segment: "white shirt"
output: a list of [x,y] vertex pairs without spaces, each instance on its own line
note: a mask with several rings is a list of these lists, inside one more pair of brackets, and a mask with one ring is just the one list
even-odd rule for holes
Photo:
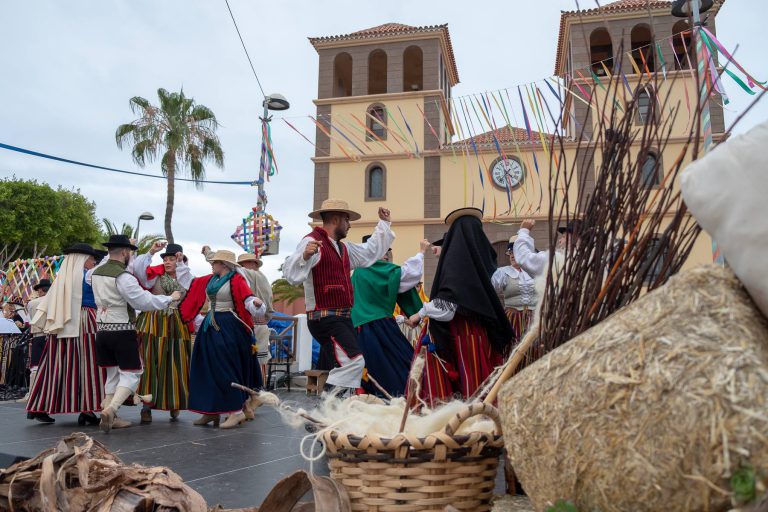
[[[143,289],[135,277],[130,272],[120,274],[116,279],[116,285],[118,292],[134,310],[141,311],[162,310],[167,308],[171,302],[171,296],[154,295],[150,292]],[[98,267],[95,267],[86,272],[86,282],[91,286],[94,271]],[[107,255],[98,266],[101,266],[109,260]],[[132,263],[129,262],[129,268]]]
[[448,322],[454,319],[455,314],[455,310],[447,310],[439,308],[431,301],[422,304],[424,305],[418,313],[421,318],[429,318],[438,321]]
[[515,259],[525,272],[531,276],[536,277],[544,273],[549,262],[549,251],[536,252],[533,238],[530,235],[528,228],[521,228],[518,232],[517,238],[513,246],[513,250]]
[[[349,242],[344,243],[348,253],[350,262],[350,270],[363,267],[369,267],[384,256],[394,240],[396,235],[391,231],[391,222],[380,220],[368,241],[361,244]],[[306,262],[303,257],[304,250],[308,244],[313,239],[307,236],[300,241],[295,252],[284,261],[283,268],[283,276],[292,285],[304,284],[306,311],[312,311],[316,309],[316,305],[312,275],[312,268],[320,262],[321,254],[320,250],[309,258]],[[331,240],[334,249],[339,253],[338,242]]]
[[401,275],[398,293],[402,293],[411,289],[417,286],[423,276],[424,254],[420,252],[414,256],[406,260],[401,266]]

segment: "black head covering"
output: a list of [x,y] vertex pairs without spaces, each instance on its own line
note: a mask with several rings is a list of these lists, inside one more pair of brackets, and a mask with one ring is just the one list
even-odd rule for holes
[[[443,240],[442,249],[429,299],[442,309],[451,309],[460,314],[478,321],[486,328],[491,345],[500,353],[505,353],[509,347],[513,336],[511,325],[507,319],[497,294],[491,283],[491,277],[496,269],[497,255],[482,228],[482,223],[478,218],[471,216],[462,216],[455,220]],[[450,351],[452,346],[450,331],[447,322],[430,321],[430,333],[434,342],[439,350]]]

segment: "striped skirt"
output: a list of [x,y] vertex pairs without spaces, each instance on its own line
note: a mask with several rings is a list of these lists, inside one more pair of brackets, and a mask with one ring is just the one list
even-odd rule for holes
[[182,322],[179,312],[175,310],[169,316],[163,311],[142,312],[139,316],[135,325],[140,344],[140,349],[143,357],[144,369],[138,390],[140,394],[153,394],[153,408],[165,410],[182,410],[188,408],[189,384],[189,372],[191,353],[191,337],[187,325]]
[[450,323],[453,346],[452,360],[443,359],[436,353],[429,337],[428,323],[423,330],[416,348],[417,355],[423,345],[427,348],[427,357],[421,385],[421,398],[431,406],[456,398],[466,398],[472,395],[498,365],[502,364],[503,358],[489,343],[486,330],[480,323],[457,314]]
[[59,338],[49,334],[39,365],[37,377],[28,402],[27,411],[51,414],[90,412],[100,412],[103,396],[104,370],[97,367],[95,353],[96,323],[96,309],[83,307],[81,311],[80,322],[80,336],[76,338]]
[[520,310],[513,308],[506,308],[505,313],[507,318],[510,322],[514,333],[512,345],[513,347],[521,341],[524,334],[532,322],[534,310],[526,308],[522,310]]

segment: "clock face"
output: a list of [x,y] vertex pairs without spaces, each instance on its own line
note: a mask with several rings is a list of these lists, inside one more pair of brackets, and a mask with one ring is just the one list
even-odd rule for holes
[[521,185],[525,176],[525,171],[522,165],[518,160],[511,158],[500,158],[492,165],[491,172],[494,185],[502,189],[513,189]]

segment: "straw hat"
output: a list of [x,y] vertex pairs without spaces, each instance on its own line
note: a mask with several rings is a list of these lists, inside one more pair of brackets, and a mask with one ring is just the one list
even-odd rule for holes
[[250,253],[245,253],[238,256],[237,259],[238,264],[242,264],[243,262],[250,261],[255,261],[260,268],[263,264],[263,261],[254,254]]
[[228,263],[234,266],[239,266],[234,253],[228,250],[217,250],[213,256],[212,261],[217,261],[221,262]]
[[349,209],[349,205],[346,201],[337,199],[327,199],[322,202],[320,209],[310,212],[308,216],[316,220],[321,219],[320,214],[327,212],[341,212],[349,215],[349,220],[352,221],[358,220],[362,217],[360,214]]
[[448,214],[445,219],[445,224],[450,225],[457,219],[463,216],[474,216],[482,221],[483,214],[481,210],[477,208],[471,207],[463,207],[465,208],[460,208],[453,211]]

